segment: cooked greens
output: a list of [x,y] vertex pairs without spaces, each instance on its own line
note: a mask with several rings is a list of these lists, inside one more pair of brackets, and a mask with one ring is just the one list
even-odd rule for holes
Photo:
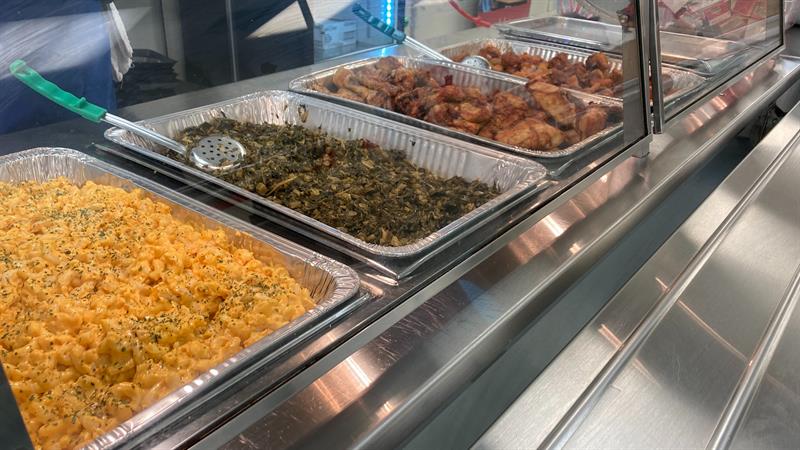
[[234,171],[215,173],[219,178],[260,195],[369,243],[391,246],[407,245],[427,236],[500,194],[497,188],[478,181],[468,181],[460,177],[443,178],[412,164],[401,151],[382,148],[363,139],[355,140],[338,139],[319,130],[308,129],[297,125],[254,124],[222,118],[183,130],[178,140],[190,149],[201,139],[212,134],[227,135],[240,142],[248,149],[243,165]]

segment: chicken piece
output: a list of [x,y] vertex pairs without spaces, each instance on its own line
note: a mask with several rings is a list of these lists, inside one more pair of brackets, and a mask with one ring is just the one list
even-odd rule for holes
[[577,78],[575,74],[576,70],[576,66],[571,65],[566,67],[560,68],[555,68],[551,69],[551,76],[552,84],[558,85],[562,85],[567,83],[570,78],[574,76]]
[[564,135],[562,131],[550,125],[535,119],[530,118],[521,121],[509,128],[498,131],[495,136],[496,140],[506,144],[537,150],[552,150],[558,148],[564,141]]
[[478,134],[483,126],[479,123],[471,122],[460,118],[456,118],[451,121],[450,128],[465,132],[472,134]]
[[493,125],[491,123],[489,124],[485,124],[481,129],[478,134],[480,136],[491,139],[495,140],[495,133],[497,132],[497,128]]
[[358,102],[364,102],[366,99],[360,96],[354,92],[348,89],[344,88],[340,88],[333,94],[339,97]]
[[385,92],[380,90],[370,90],[370,91],[365,98],[366,103],[370,105],[390,110],[394,110],[394,102],[391,96]]
[[574,74],[578,80],[579,85],[583,88],[587,87],[591,84],[589,80],[589,71],[581,64],[575,65],[575,70]]
[[353,74],[351,70],[346,68],[341,68],[336,71],[331,79],[334,86],[338,88],[347,88],[348,84],[352,82]]
[[588,75],[588,79],[591,84],[597,83],[597,82],[607,78],[606,74],[602,71],[599,69],[594,69],[590,71]]
[[520,67],[522,62],[522,58],[518,55],[512,51],[508,51],[503,53],[500,58],[502,66],[505,67],[503,71],[508,72],[517,71]]
[[[490,120],[493,115],[493,110],[490,104],[485,102],[481,103],[481,102],[474,101],[472,102],[463,102],[459,104],[457,110],[459,118],[465,121],[477,124],[482,124]],[[478,130],[481,129],[479,125]]]
[[569,99],[563,90],[558,87],[551,84],[540,82],[527,83],[527,88],[537,103],[539,107],[555,120],[560,126],[569,127],[574,126],[576,115],[576,106]]
[[588,90],[589,92],[594,93],[598,93],[601,91],[606,91],[610,90],[613,86],[613,81],[609,78],[602,78],[592,83]]
[[535,66],[540,64],[544,62],[543,58],[537,55],[526,54],[522,54],[521,56],[522,60],[522,64],[525,65]]
[[402,92],[408,92],[416,88],[416,73],[414,70],[406,68],[399,68],[392,71],[391,76],[392,81],[395,85],[399,87]]
[[567,67],[571,65],[569,61],[569,56],[564,53],[559,53],[552,58],[548,62],[551,68],[558,68],[562,69]]
[[436,88],[423,87],[425,88],[416,88],[411,91],[400,94],[395,99],[395,111],[417,118],[423,118],[434,103],[429,106],[424,102],[432,96],[436,89]]
[[614,69],[610,74],[609,76],[615,85],[622,83],[623,79],[623,75],[621,70],[617,69]]
[[573,75],[568,78],[564,84],[566,87],[578,90],[582,89],[581,88],[580,82],[578,80],[577,76],[573,74]]
[[310,88],[315,91],[328,94],[334,94],[334,92],[330,89],[323,83],[319,82],[313,82],[310,84]]
[[531,81],[540,81],[549,82],[551,75],[551,70],[546,62],[543,62],[536,66],[525,67],[516,73],[513,74],[519,76],[527,78]]
[[575,129],[582,140],[587,138],[605,129],[607,123],[608,115],[603,107],[595,105],[590,105],[587,109],[580,113],[576,121]]
[[538,110],[532,110],[527,118],[531,118],[547,123],[550,119],[549,115],[545,112],[546,111],[536,109]]
[[383,91],[390,96],[394,97],[400,92],[400,88],[388,82],[391,78],[391,74],[380,71],[372,67],[365,67],[357,72],[357,79],[359,83],[368,88],[375,90]]
[[500,58],[502,53],[495,45],[488,44],[479,50],[479,55],[487,59]]
[[492,105],[494,114],[491,121],[498,129],[510,126],[528,116],[532,109],[526,100],[509,92],[501,91],[494,95]]
[[598,52],[589,56],[585,61],[585,65],[588,70],[596,70],[598,69],[603,72],[607,72],[611,69],[611,65],[606,56],[603,52]]
[[394,70],[404,67],[398,59],[394,57],[384,57],[379,59],[375,65],[376,68],[381,71],[388,75]]
[[439,101],[448,102],[460,102],[465,101],[467,97],[463,87],[452,85],[448,85],[440,88],[437,94]]
[[415,85],[418,87],[440,87],[440,84],[436,81],[428,70],[415,70]]
[[321,83],[314,83],[311,87],[313,90],[327,94],[336,96],[350,100],[359,102],[363,102],[366,100],[349,89],[344,88],[334,88],[335,90],[328,88],[325,84]]
[[369,95],[371,94],[371,90],[360,84],[355,75],[350,69],[344,68],[339,68],[334,74],[332,78],[333,84],[339,89],[347,89],[354,92],[361,97],[365,99]]
[[454,118],[457,117],[456,106],[449,103],[441,103],[433,106],[426,114],[424,119],[432,123],[445,126],[450,126],[452,123]]
[[576,144],[581,141],[580,136],[576,130],[572,129],[565,131],[564,132],[564,140],[567,145],[572,145]]
[[475,87],[464,87],[463,90],[465,96],[468,100],[481,102],[488,103],[488,97],[482,93],[479,88]]

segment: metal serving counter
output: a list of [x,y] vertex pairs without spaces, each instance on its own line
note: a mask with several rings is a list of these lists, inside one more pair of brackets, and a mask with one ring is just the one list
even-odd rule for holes
[[[800,60],[780,56],[736,77],[717,95],[707,98],[650,142],[646,158],[632,157],[633,150],[602,153],[591,167],[566,172],[565,181],[549,188],[556,197],[548,203],[534,202],[483,225],[480,231],[437,256],[435,261],[401,282],[384,276],[369,267],[260,217],[248,203],[222,195],[191,176],[135,158],[124,150],[102,140],[103,127],[75,121],[0,137],[0,148],[4,153],[46,144],[74,147],[152,179],[350,265],[362,277],[362,295],[340,312],[336,320],[311,338],[295,342],[290,352],[238,376],[201,403],[184,405],[182,413],[137,437],[129,445],[171,447],[278,448],[304,446],[379,447],[409,444],[421,429],[445,429],[454,447],[472,444],[532,380],[547,380],[538,374],[606,303],[607,298],[593,298],[581,305],[568,305],[556,301],[629,230],[716,153],[764,108],[800,78]],[[134,119],[161,115],[262,90],[285,87],[297,75],[324,68],[324,64],[140,105],[120,113]],[[550,337],[509,362],[510,346],[544,327],[552,330]],[[551,406],[540,402],[531,414],[547,414],[554,426],[571,404],[551,396]],[[398,47],[389,47],[327,63],[331,65],[363,57],[403,53]],[[448,36],[450,42],[464,41],[488,32],[482,30]],[[561,315],[558,323],[549,321],[564,306],[581,314]],[[503,366],[515,375],[499,380],[495,376]],[[480,394],[497,397],[491,405],[480,403]],[[580,341],[583,331],[556,362]],[[470,413],[469,427],[460,426]],[[497,433],[509,435],[507,427]],[[479,406],[481,414],[471,414]]]
[[800,440],[800,375],[796,348],[800,335],[800,310],[795,308],[800,298],[800,204],[797,196],[800,168],[800,106],[794,108],[752,152],[519,398],[474,446],[478,448],[643,448],[655,446],[681,448],[795,448]]

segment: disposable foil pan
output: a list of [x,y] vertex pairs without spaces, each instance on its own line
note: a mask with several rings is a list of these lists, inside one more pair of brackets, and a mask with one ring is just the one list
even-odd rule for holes
[[[619,47],[623,40],[622,26],[600,22],[564,17],[545,17],[543,18],[523,19],[495,25],[496,29],[505,35],[517,39],[544,41],[562,45],[619,54]],[[736,64],[745,53],[747,47],[739,42],[665,31],[660,31],[660,37],[662,61],[695,71],[703,75],[712,76]]]
[[301,228],[296,230],[318,240],[319,233],[344,243],[359,251],[352,255],[369,263],[370,259],[359,258],[362,254],[393,258],[404,258],[431,251],[487,217],[501,212],[531,193],[533,189],[546,175],[546,169],[536,162],[463,143],[449,138],[420,130],[316,99],[284,91],[266,91],[203,107],[143,121],[139,123],[163,134],[174,137],[183,129],[223,116],[233,119],[257,123],[293,124],[324,131],[336,137],[347,139],[364,138],[382,147],[403,151],[412,163],[445,177],[460,176],[468,180],[480,180],[490,185],[495,184],[502,191],[500,195],[430,235],[411,244],[395,247],[371,244],[307,216],[168,157],[165,150],[124,130],[113,128],[106,131],[105,137],[114,142],[215,184],[313,228],[318,233],[310,234]]
[[602,22],[555,16],[550,17],[528,18],[502,23],[495,24],[494,28],[504,35],[527,39],[535,39],[563,45],[585,48],[592,50],[613,51],[619,46],[623,38],[622,29],[619,25],[607,24]]
[[757,46],[762,45],[772,47],[776,45],[774,40],[778,38],[781,31],[779,16],[770,16],[768,18],[752,22],[719,35],[715,37],[720,40],[741,42],[746,45]]
[[[497,148],[527,156],[547,159],[570,157],[583,150],[587,150],[617,134],[622,128],[622,124],[614,124],[588,138],[566,148],[550,151],[535,150],[506,144],[494,140],[431,123],[392,111],[317,91],[313,88],[314,84],[327,82],[336,71],[342,68],[354,69],[375,64],[381,58],[372,58],[356,62],[340,65],[293,80],[290,84],[291,90],[343,104],[387,118],[468,141]],[[445,61],[407,57],[395,57],[407,68],[429,70],[434,79],[441,83],[445,83],[445,78],[451,78],[452,84],[459,86],[479,88],[484,94],[491,94],[497,91],[507,91],[530,100],[530,96],[525,88],[527,80],[502,73],[469,67]],[[612,98],[600,96],[564,89],[571,97],[584,101],[609,106],[622,107],[622,103]]]
[[353,297],[359,288],[359,277],[349,267],[257,228],[143,178],[71,149],[55,148],[38,148],[0,157],[0,181],[9,182],[37,181],[42,182],[62,176],[79,185],[89,181],[99,184],[119,187],[128,190],[140,187],[150,198],[169,204],[172,208],[172,214],[180,220],[214,229],[222,229],[235,245],[248,249],[259,259],[282,260],[291,275],[303,286],[307,288],[316,303],[316,307],[275,332],[256,342],[162,399],[87,445],[88,449],[99,449],[122,445],[136,434],[173,413],[178,405],[199,399],[234,373],[274,353],[287,343],[288,338],[307,331],[312,324],[320,322],[338,306]]
[[[518,41],[506,39],[482,38],[448,46],[438,50],[444,55],[451,58],[466,54],[471,55],[477,55],[480,49],[487,45],[493,45],[501,51],[512,51],[518,54],[526,54],[538,56],[546,60],[550,59],[561,53],[565,53],[571,63],[584,62],[592,53],[573,49],[569,49],[530,42]],[[670,103],[686,97],[702,85],[706,79],[695,73],[665,64],[662,68],[662,73],[670,76],[673,81],[672,90],[665,98],[665,102]],[[613,69],[622,70],[622,61],[616,58],[608,57]],[[524,77],[516,77],[522,80],[527,81]]]

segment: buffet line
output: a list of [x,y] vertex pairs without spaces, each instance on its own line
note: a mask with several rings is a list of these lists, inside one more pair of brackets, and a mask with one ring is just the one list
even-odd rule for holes
[[[40,148],[0,158],[0,188],[5,209],[15,212],[3,219],[0,260],[5,276],[0,288],[8,321],[0,338],[5,369],[35,447],[114,447],[170,414],[181,403],[218,388],[228,376],[283,348],[288,339],[320,322],[357,296],[362,281],[352,268],[131,173],[70,149]],[[393,261],[410,266],[458,243],[461,238],[539,194],[563,174],[557,168],[572,164],[589,167],[592,152],[621,143],[623,82],[620,58],[605,52],[508,39],[480,39],[441,49],[453,62],[403,56],[366,59],[303,76],[290,82],[290,91],[264,91],[138,123],[191,148],[209,136],[229,136],[245,146],[244,159],[230,169],[200,169],[191,160],[119,127],[106,130],[105,137],[145,158],[194,177],[234,197],[253,202],[279,223],[302,224],[292,230],[367,263]],[[704,83],[704,74],[690,65],[664,66],[666,101],[683,99]],[[457,64],[468,55],[481,55],[490,62],[492,71]],[[86,306],[81,314],[66,321],[74,302]],[[386,272],[388,276],[402,279],[409,272]]]

